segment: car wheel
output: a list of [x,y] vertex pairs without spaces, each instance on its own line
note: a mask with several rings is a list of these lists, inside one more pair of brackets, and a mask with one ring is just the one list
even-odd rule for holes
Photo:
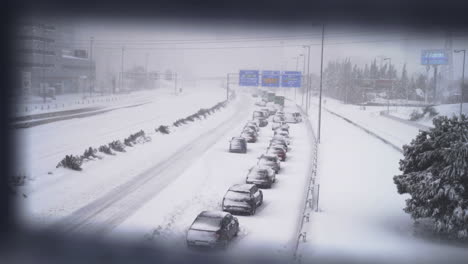
[[251,215],[255,215],[256,211],[256,207],[255,206],[251,209],[250,214]]

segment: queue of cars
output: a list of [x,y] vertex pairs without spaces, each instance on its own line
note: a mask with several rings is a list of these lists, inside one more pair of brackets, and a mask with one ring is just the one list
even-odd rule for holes
[[[240,137],[233,137],[230,141],[229,148],[229,152],[238,153],[247,153],[247,143],[253,143],[257,141],[260,128],[268,125],[268,118],[272,115],[273,125],[272,124],[273,135],[265,153],[259,156],[256,164],[248,170],[244,183],[235,184],[230,187],[225,194],[222,201],[221,206],[222,211],[203,211],[196,218],[190,227],[187,233],[187,246],[193,247],[226,248],[228,244],[239,232],[239,220],[232,215],[240,214],[255,215],[257,208],[263,204],[264,199],[264,195],[261,189],[270,188],[276,181],[276,175],[281,171],[281,163],[286,161],[290,143],[289,128],[288,122],[284,120],[284,116],[294,116],[294,113],[282,113],[282,106],[277,106],[274,110],[269,107],[260,109],[253,112],[252,120],[247,122],[242,131]],[[282,117],[283,121],[275,122],[275,117]]]

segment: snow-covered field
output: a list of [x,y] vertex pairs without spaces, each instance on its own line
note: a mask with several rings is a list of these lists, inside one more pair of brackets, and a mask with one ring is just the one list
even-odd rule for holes
[[[299,252],[303,263],[466,263],[468,256],[467,245],[432,238],[423,231],[418,230],[409,215],[403,212],[405,197],[398,194],[392,178],[399,173],[398,162],[402,155],[382,142],[339,118],[324,111],[322,123],[322,138],[319,150],[318,182],[320,186],[320,198],[319,211],[311,216],[306,243],[301,243]],[[380,109],[359,110],[358,106],[341,105],[327,100],[326,107],[351,119],[366,125],[392,140],[413,138],[415,132],[410,129],[404,130],[402,125],[389,120],[381,121],[381,117],[373,114]]]

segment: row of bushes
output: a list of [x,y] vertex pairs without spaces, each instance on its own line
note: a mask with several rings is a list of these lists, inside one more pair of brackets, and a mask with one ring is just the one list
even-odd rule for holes
[[[172,125],[172,126],[177,127],[179,127],[194,121],[196,120],[200,120],[205,119],[210,115],[214,113],[227,105],[227,101],[223,101],[218,103],[212,107],[207,109],[203,108],[199,110],[195,113],[184,118],[179,119],[175,121]],[[156,132],[164,134],[169,134],[171,131],[169,126],[161,125],[155,129]]]
[[[100,145],[97,149],[90,147],[84,151],[83,155],[67,155],[57,164],[57,168],[61,167],[79,171],[81,171],[83,162],[103,158],[102,156],[98,155],[98,151],[108,155],[116,155],[116,152],[126,152],[125,147],[132,147],[135,145],[151,141],[151,138],[146,136],[144,131],[140,130],[139,132],[132,134],[123,140],[123,144],[120,140],[113,141],[105,145]],[[212,107],[207,109],[202,108],[195,113],[185,118],[179,119],[173,123],[173,127],[178,127],[189,122],[193,122],[197,119],[205,118],[209,115],[213,114],[221,108],[227,105],[228,101],[224,101],[218,103]],[[158,133],[167,134],[171,132],[169,126],[161,125],[154,130]]]
[[122,141],[118,140],[113,141],[105,145],[102,145],[97,148],[98,149],[90,147],[86,149],[82,155],[67,155],[57,164],[57,168],[61,167],[79,171],[81,171],[83,162],[98,159],[104,158],[97,153],[101,152],[108,155],[116,155],[116,152],[126,152],[125,147],[133,147],[134,145],[143,143],[151,141],[151,138],[146,136],[144,131],[142,129],[138,132],[130,135]]
[[430,117],[433,117],[439,114],[433,106],[426,106],[422,108],[422,112],[417,109],[414,110],[410,115],[410,121],[417,121],[427,115]]

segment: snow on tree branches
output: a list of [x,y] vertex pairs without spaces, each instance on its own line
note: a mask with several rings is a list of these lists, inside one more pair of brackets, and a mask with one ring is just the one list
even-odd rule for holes
[[468,117],[464,115],[450,118],[444,116],[433,118],[434,127],[428,131],[421,131],[411,143],[403,147],[404,153],[404,159],[400,160],[400,169],[403,174],[394,177],[394,181],[400,194],[410,194],[410,198],[406,200],[404,211],[410,214],[413,219],[428,218],[434,220],[434,230],[439,233],[462,239],[468,239]]

